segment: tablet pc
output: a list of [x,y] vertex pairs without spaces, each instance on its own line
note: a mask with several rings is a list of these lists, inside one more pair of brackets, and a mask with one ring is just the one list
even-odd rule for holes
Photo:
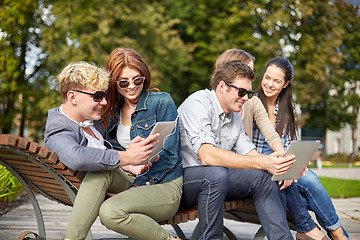
[[296,157],[296,161],[293,166],[291,166],[287,172],[283,174],[275,176],[274,174],[272,177],[272,181],[287,180],[299,179],[302,175],[303,170],[308,164],[320,143],[320,141],[292,141],[289,146],[287,151],[287,155],[294,154]]
[[176,121],[168,121],[166,122],[156,122],[156,123],[151,132],[149,136],[154,133],[158,133],[160,134],[157,140],[159,140],[158,144],[155,145],[155,149],[154,150],[151,154],[149,158],[145,161],[139,164],[140,165],[148,163],[148,161],[153,162],[156,160],[156,157],[160,152],[163,148],[169,136],[171,135],[174,128],[176,124]]

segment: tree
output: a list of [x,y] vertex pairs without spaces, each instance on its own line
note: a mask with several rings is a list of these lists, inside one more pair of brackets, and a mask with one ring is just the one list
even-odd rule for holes
[[[173,17],[179,18],[179,23],[175,25],[181,36],[181,39],[186,43],[191,43],[194,47],[193,56],[195,61],[191,63],[189,76],[192,80],[185,87],[186,93],[189,94],[195,91],[209,86],[209,82],[211,75],[214,70],[214,64],[217,57],[225,50],[231,48],[240,48],[245,50],[252,54],[256,57],[255,71],[259,79],[262,75],[262,68],[269,59],[278,56],[287,56],[285,47],[289,39],[298,37],[296,33],[297,28],[300,17],[296,9],[296,1],[227,1],[213,0],[209,1],[195,0],[181,1],[169,0],[164,2],[167,9],[166,13]],[[252,85],[257,89],[259,80]]]
[[343,43],[339,50],[341,53],[343,62],[341,66],[344,71],[342,74],[336,77],[336,83],[341,83],[336,85],[344,86],[341,92],[345,94],[339,97],[343,97],[343,101],[348,105],[344,114],[346,118],[346,122],[350,124],[352,130],[353,154],[357,153],[356,146],[356,140],[355,133],[357,129],[357,119],[360,113],[359,111],[360,105],[360,45],[359,47],[360,35],[359,31],[360,27],[359,5],[356,7],[343,0],[337,0],[334,4],[337,9],[337,22],[344,30],[343,39]]
[[101,66],[105,66],[110,52],[117,47],[126,47],[136,49],[148,63],[153,77],[152,86],[160,88],[160,90],[170,92],[176,102],[180,103],[181,88],[184,77],[183,73],[187,71],[187,66],[192,59],[190,52],[192,47],[183,43],[173,26],[179,20],[170,18],[165,13],[165,8],[158,2],[135,1],[95,0],[93,1],[78,1],[70,3],[66,1],[57,1],[52,5],[51,12],[56,18],[54,24],[44,29],[44,46],[49,55],[49,63],[53,66],[54,73],[70,62],[82,60],[95,63]]
[[[48,109],[59,104],[61,100],[57,87],[56,76],[67,63],[81,60],[95,63],[100,66],[104,66],[111,51],[117,47],[128,47],[139,51],[149,65],[153,77],[152,86],[170,93],[178,106],[190,94],[197,90],[208,87],[216,58],[225,50],[231,48],[241,48],[256,56],[255,70],[259,80],[262,75],[262,68],[269,59],[278,56],[289,58],[295,68],[294,89],[297,99],[305,113],[301,123],[305,126],[327,129],[336,129],[347,123],[353,124],[358,109],[359,63],[359,22],[358,10],[343,0],[274,1],[262,0],[257,1],[185,0],[179,1],[175,0],[157,1],[152,0],[124,1],[108,0],[76,1],[60,0],[49,3],[45,0],[23,0],[15,1],[5,0],[0,5],[0,99],[0,127],[2,133],[8,133],[15,129],[14,122],[19,117],[20,123],[19,134],[23,136],[27,127],[35,130],[34,135],[41,139]],[[258,81],[253,84],[255,89],[258,85]]]
[[20,124],[18,135],[24,136],[26,124],[33,125],[37,125],[39,120],[44,124],[44,119],[34,119],[34,111],[39,112],[37,105],[39,97],[43,98],[46,87],[45,82],[41,80],[40,76],[44,74],[44,64],[46,60],[46,54],[43,53],[39,45],[41,38],[41,33],[45,23],[43,17],[45,16],[46,6],[44,1],[28,1],[24,0],[18,1],[4,0],[0,6],[0,29],[1,33],[0,40],[0,95],[1,101],[0,110],[2,118],[0,120],[1,133],[11,133],[15,128],[15,121],[18,120]]
[[[300,7],[303,13],[300,33],[301,31],[301,39],[295,43],[299,46],[299,50],[292,57],[295,59],[297,68],[303,69],[303,71],[296,71],[296,91],[298,100],[301,104],[302,108],[306,110],[309,114],[305,124],[314,127],[321,127],[326,129],[337,130],[347,123],[352,122],[351,117],[347,114],[354,105],[351,101],[343,101],[348,97],[346,85],[351,81],[347,76],[346,65],[355,70],[354,66],[349,66],[344,60],[349,55],[344,53],[353,47],[344,41],[347,31],[343,24],[345,19],[338,13],[347,14],[345,9],[339,9],[337,4],[333,5],[326,1],[310,1]],[[357,15],[353,15],[351,18],[355,19]],[[356,29],[351,27],[353,32]],[[356,36],[351,33],[351,37]]]
[[[301,22],[298,31],[302,36],[291,44],[297,48],[291,56],[295,65],[295,91],[298,103],[300,103],[303,111],[302,117],[300,122],[303,126],[308,127],[313,129],[318,128],[326,130],[338,130],[348,123],[353,124],[357,117],[359,106],[359,92],[354,91],[354,87],[358,86],[359,77],[354,77],[354,71],[357,72],[358,66],[353,64],[357,56],[352,49],[357,47],[356,40],[359,41],[354,30],[358,28],[359,17],[355,8],[344,1],[329,2],[325,0],[321,1],[312,1],[300,2],[298,8],[301,13]],[[348,41],[355,38],[354,42]]]

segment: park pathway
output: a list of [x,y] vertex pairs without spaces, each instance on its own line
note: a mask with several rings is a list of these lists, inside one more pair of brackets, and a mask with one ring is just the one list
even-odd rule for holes
[[[36,220],[30,201],[0,217],[0,240],[16,240],[22,231],[28,230],[37,232]],[[43,213],[47,235],[47,240],[58,240],[62,239],[71,210],[71,208],[49,200],[42,196],[38,195],[37,198]],[[352,236],[360,240],[360,198],[352,198],[348,199],[333,199],[333,202],[344,227],[350,232]],[[225,225],[235,234],[238,239],[252,239],[252,238],[260,226],[255,224],[237,222],[230,220],[225,220]],[[323,169],[320,171],[315,170],[319,176],[325,176],[341,178],[345,178],[360,179],[360,168],[338,168],[334,169]],[[127,237],[108,230],[100,224],[98,218],[92,228],[93,239],[128,239]],[[179,225],[189,239],[192,231],[196,225],[197,221],[193,221]],[[176,234],[170,225],[163,226],[170,232]]]

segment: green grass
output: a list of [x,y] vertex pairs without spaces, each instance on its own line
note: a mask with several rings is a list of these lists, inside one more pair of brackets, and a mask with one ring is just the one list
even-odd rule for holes
[[[360,168],[360,165],[356,165],[347,163],[330,163],[333,165],[329,165],[324,163],[322,165],[323,168],[350,168],[348,167],[353,168]],[[307,167],[312,168],[317,169],[316,161],[314,161]]]
[[324,177],[319,177],[320,180],[326,190],[331,198],[345,198],[360,197],[360,180],[351,180],[334,178]]
[[[348,167],[355,168],[359,168],[360,166],[356,165],[353,165],[349,166],[349,164],[340,164],[338,165],[324,165],[321,167],[326,168],[350,168]],[[313,167],[316,168],[316,166]]]

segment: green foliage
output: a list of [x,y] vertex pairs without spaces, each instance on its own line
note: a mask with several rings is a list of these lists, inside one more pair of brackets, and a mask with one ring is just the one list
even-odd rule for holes
[[[46,55],[41,51],[40,44],[41,34],[45,23],[43,18],[47,9],[44,1],[24,0],[15,1],[5,0],[0,5],[0,29],[1,33],[0,42],[0,97],[1,101],[0,114],[2,116],[0,120],[0,131],[3,133],[12,133],[14,129],[18,127],[19,135],[23,136],[25,132],[26,126],[42,125],[34,134],[35,140],[39,139],[37,131],[42,132],[44,124],[44,114],[40,115],[34,115],[35,112],[46,111],[49,106],[44,109],[39,109],[39,96],[43,102],[48,97],[44,95],[44,89],[48,89],[47,81],[44,81],[44,77],[49,76],[44,68],[44,63],[46,59]],[[37,122],[37,120],[34,116],[40,117],[41,123]]]
[[155,2],[150,4],[143,1],[131,1],[99,0],[97,1],[78,1],[71,4],[67,1],[58,1],[53,4],[51,11],[56,17],[56,21],[50,26],[44,29],[43,36],[43,46],[49,54],[49,62],[54,63],[58,66],[54,73],[59,72],[63,66],[70,62],[82,60],[96,63],[101,66],[105,66],[110,52],[117,47],[125,47],[132,48],[138,51],[148,63],[153,77],[152,87],[157,87],[164,91],[170,92],[177,104],[183,100],[181,89],[189,65],[192,60],[191,52],[192,48],[191,44],[185,45],[174,28],[179,19],[167,17],[165,8],[159,3]]
[[331,198],[348,198],[359,197],[360,195],[360,181],[358,180],[352,180],[342,179],[323,177],[319,177],[321,181],[322,184]]
[[114,0],[71,1],[21,0],[17,1],[5,0],[0,5],[0,131],[5,134],[15,129],[14,119],[19,119],[20,135],[24,134],[26,125],[35,140],[42,138],[48,108],[59,105],[61,101],[57,88],[56,75],[70,62],[82,60],[105,66],[110,52],[117,47],[129,47],[137,50],[149,64],[152,75],[152,86],[170,93],[178,106],[190,94],[197,90],[208,87],[216,58],[225,50],[231,48],[241,48],[256,56],[255,71],[258,79],[252,87],[257,88],[262,75],[262,70],[268,60],[276,56],[286,57],[292,61],[295,71],[294,85],[297,101],[301,106],[305,113],[301,123],[305,126],[336,130],[347,123],[354,124],[359,111],[360,47],[358,43],[360,39],[360,17],[356,8],[343,0],[272,1],[264,0],[253,1],[189,0],[161,0],[118,1]]
[[214,0],[205,2],[200,0],[190,1],[181,1],[172,0],[168,1],[164,1],[168,14],[173,18],[179,18],[179,23],[175,25],[184,43],[194,45],[192,55],[194,59],[190,66],[190,73],[188,77],[192,81],[188,81],[184,86],[185,94],[184,98],[188,95],[197,90],[209,87],[209,82],[214,69],[214,64],[217,57],[225,50],[231,48],[241,48],[249,52],[258,57],[257,63],[261,64],[268,60],[268,57],[276,55],[276,49],[280,49],[278,43],[278,39],[263,38],[262,33],[266,32],[261,25],[264,17],[261,13],[265,3],[259,0],[258,3],[238,1],[226,1]]
[[337,131],[347,123],[354,124],[359,113],[360,93],[359,89],[360,81],[360,72],[359,65],[354,64],[359,57],[359,53],[351,49],[358,48],[359,34],[355,33],[359,27],[360,18],[355,7],[342,0],[336,1],[332,4],[325,0],[321,1],[307,1],[300,5],[299,9],[303,12],[302,22],[300,26],[301,38],[296,43],[299,47],[300,51],[298,51],[292,56],[296,61],[295,81],[296,80],[295,90],[298,100],[306,114],[303,122],[305,126],[314,128],[318,127]]
[[8,171],[6,169],[4,166],[0,165],[0,201],[6,202],[10,202],[14,201],[21,192],[22,192],[23,188],[19,181]]

